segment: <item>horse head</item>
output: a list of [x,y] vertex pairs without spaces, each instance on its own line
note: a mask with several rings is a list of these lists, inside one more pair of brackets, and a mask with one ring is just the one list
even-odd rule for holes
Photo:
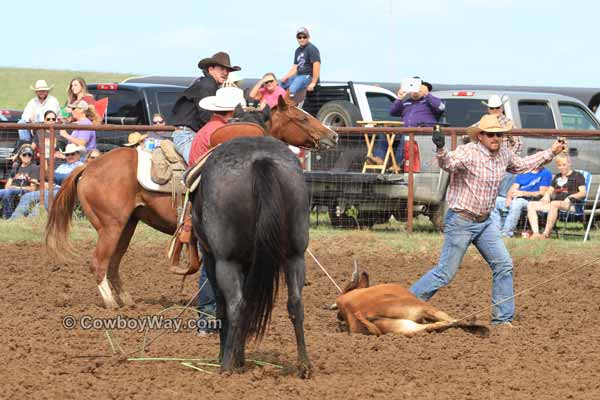
[[271,111],[271,124],[270,135],[294,146],[315,150],[326,149],[333,147],[337,144],[338,138],[337,133],[325,126],[317,119],[308,113],[295,106],[295,104],[288,99],[279,96],[277,105]]

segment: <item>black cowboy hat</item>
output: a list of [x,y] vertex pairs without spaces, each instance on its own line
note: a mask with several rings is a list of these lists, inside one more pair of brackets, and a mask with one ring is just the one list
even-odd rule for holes
[[226,52],[218,52],[209,58],[205,58],[199,61],[198,66],[201,69],[206,69],[210,66],[218,65],[230,70],[231,71],[239,71],[242,69],[238,66],[231,66],[230,57]]

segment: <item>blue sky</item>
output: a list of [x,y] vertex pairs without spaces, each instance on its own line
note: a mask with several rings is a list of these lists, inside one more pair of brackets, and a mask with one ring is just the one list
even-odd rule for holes
[[527,84],[534,85],[600,87],[600,55],[596,25],[600,10],[600,1],[521,0],[428,0],[410,1],[392,0],[208,1],[99,1],[96,8],[86,6],[92,2],[57,1],[48,2],[7,1],[2,4],[3,23],[0,29],[3,38],[0,66],[190,76],[199,75],[197,60],[221,50],[229,51],[234,64],[242,66],[244,77],[259,77],[269,70],[280,76],[292,66],[296,27],[305,26],[310,29],[312,42],[321,50],[323,80],[337,80],[398,82],[405,77],[418,75],[433,82],[450,83]]

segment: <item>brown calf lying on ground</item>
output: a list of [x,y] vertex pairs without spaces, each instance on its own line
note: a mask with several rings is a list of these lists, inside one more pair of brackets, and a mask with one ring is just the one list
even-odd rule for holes
[[362,272],[359,279],[356,265],[352,280],[342,295],[338,296],[333,307],[338,309],[338,319],[345,321],[349,332],[379,335],[389,333],[394,333],[406,336],[412,336],[421,332],[441,331],[453,327],[458,327],[476,333],[486,334],[486,327],[461,324],[445,313],[418,299],[407,289],[400,285],[394,284],[381,284],[369,288],[369,278],[367,272]]

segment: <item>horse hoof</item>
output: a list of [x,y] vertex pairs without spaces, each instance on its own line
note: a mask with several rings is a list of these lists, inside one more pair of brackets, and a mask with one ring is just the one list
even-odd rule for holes
[[308,379],[311,377],[312,369],[312,365],[308,364],[300,364],[298,368],[298,377],[302,379]]

